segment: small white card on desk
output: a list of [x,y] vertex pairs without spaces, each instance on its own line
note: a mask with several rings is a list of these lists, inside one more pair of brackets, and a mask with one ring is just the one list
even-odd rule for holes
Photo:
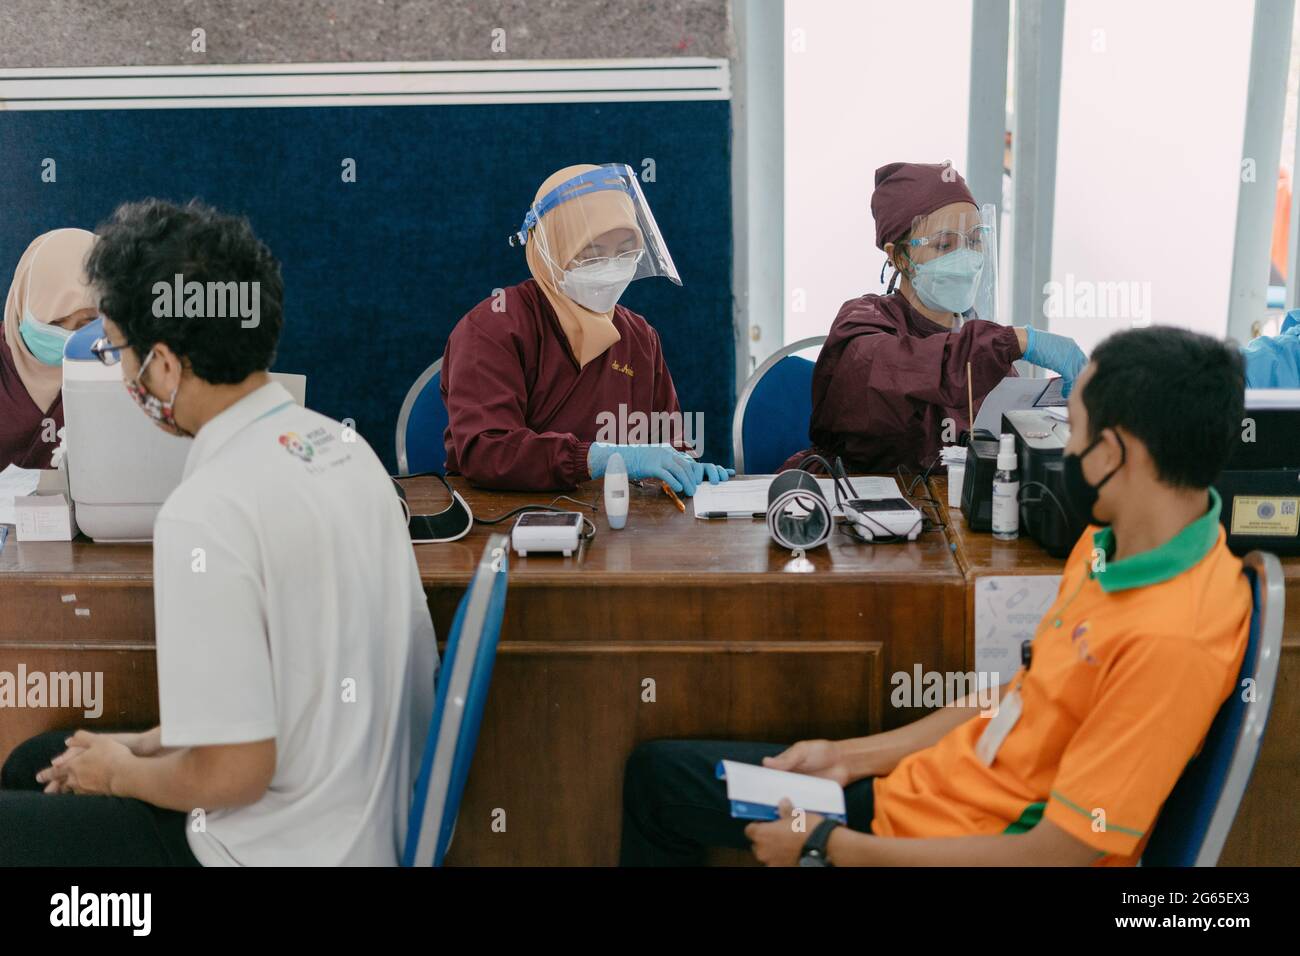
[[76,523],[72,508],[66,496],[60,493],[46,495],[34,494],[14,499],[16,533],[19,541],[71,541],[77,532]]
[[794,808],[847,822],[845,799],[843,789],[832,780],[723,759],[717,766],[717,776],[726,782],[732,817],[740,819],[769,820],[777,818],[779,802],[788,798]]

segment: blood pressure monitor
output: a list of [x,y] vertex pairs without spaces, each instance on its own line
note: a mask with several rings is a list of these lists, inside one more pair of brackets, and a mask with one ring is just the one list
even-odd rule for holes
[[921,512],[905,499],[896,497],[880,499],[851,499],[841,503],[842,512],[862,537],[869,541],[897,539],[915,540],[922,529],[923,519]]
[[534,552],[560,552],[566,557],[570,556],[578,549],[584,518],[580,512],[549,512],[533,511],[522,514],[517,520],[512,531],[511,538],[514,550],[522,557]]

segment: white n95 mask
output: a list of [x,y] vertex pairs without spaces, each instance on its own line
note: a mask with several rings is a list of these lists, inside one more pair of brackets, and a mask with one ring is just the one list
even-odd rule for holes
[[559,283],[560,290],[574,302],[594,312],[606,313],[611,311],[636,274],[639,257],[628,256],[607,259],[564,272]]

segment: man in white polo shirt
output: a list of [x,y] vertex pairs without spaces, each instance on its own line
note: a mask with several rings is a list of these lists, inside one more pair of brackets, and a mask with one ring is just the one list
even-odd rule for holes
[[[281,326],[282,284],[277,263],[244,221],[197,204],[181,207],[152,200],[120,207],[106,226],[86,269],[99,292],[106,338],[95,347],[102,360],[122,363],[123,380],[145,413],[168,431],[194,435],[182,482],[162,507],[155,526],[154,564],[160,727],[141,734],[75,734],[36,780],[46,788],[19,806],[0,790],[0,831],[15,821],[42,840],[0,841],[0,862],[95,863],[194,863],[206,865],[392,865],[400,859],[414,772],[431,713],[436,655],[434,633],[402,510],[385,470],[368,444],[338,422],[298,406],[268,374]],[[245,317],[157,317],[153,287],[176,273],[190,281],[251,283],[261,307],[255,326]]]

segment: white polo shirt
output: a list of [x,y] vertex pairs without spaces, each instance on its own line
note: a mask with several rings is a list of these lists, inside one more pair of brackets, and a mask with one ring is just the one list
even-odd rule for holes
[[183,480],[161,508],[154,533],[155,612],[162,743],[169,748],[276,740],[275,774],[266,793],[251,806],[191,814],[188,837],[192,851],[203,865],[395,865],[403,847],[413,776],[432,710],[437,653],[432,625],[401,506],[383,466],[365,442],[338,422],[296,405],[284,387],[271,382],[245,397],[201,427],[187,459]]

